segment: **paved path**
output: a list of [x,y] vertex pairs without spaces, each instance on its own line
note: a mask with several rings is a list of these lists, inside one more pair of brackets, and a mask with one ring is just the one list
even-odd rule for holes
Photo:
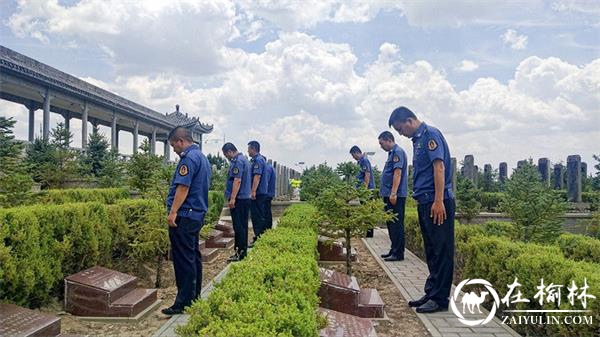
[[[377,228],[374,232],[374,237],[363,239],[364,243],[393,282],[399,289],[407,301],[420,298],[423,294],[424,283],[429,273],[426,264],[410,251],[406,250],[404,261],[390,262],[383,261],[380,255],[389,252],[390,242],[387,230]],[[454,337],[480,337],[484,336],[503,337],[520,336],[507,325],[502,324],[499,319],[495,318],[484,326],[469,327],[460,322],[453,312],[449,311],[430,314],[416,314],[433,336]],[[488,316],[488,311],[481,307],[482,314],[470,315],[463,315],[468,319],[483,319]],[[462,309],[459,304],[458,309]]]

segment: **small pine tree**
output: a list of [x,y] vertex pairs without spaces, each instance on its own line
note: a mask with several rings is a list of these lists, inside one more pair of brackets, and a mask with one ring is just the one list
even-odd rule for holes
[[103,163],[105,159],[109,152],[110,145],[108,141],[104,135],[98,132],[98,128],[94,127],[92,133],[89,138],[86,151],[82,158],[82,166],[85,167],[85,174],[90,174],[95,177],[99,177],[101,172],[103,168]]
[[504,196],[501,205],[502,210],[510,216],[515,224],[518,232],[518,238],[526,242],[532,241],[541,243],[554,241],[559,236],[562,231],[562,223],[560,216],[564,214],[567,208],[566,203],[558,198],[549,188],[544,186],[541,182],[539,173],[530,159],[526,164],[514,170],[510,180],[506,183]]
[[341,183],[339,176],[335,173],[333,169],[326,164],[328,163],[322,163],[317,166],[313,166],[305,170],[301,178],[302,181],[300,195],[301,200],[306,201],[314,200],[325,188]]
[[136,189],[143,194],[147,192],[152,186],[153,174],[161,168],[162,164],[162,158],[150,153],[150,146],[149,142],[146,138],[139,147],[140,151],[133,155],[126,165],[126,169],[129,177],[129,184],[131,188]]
[[26,154],[26,163],[28,171],[36,182],[41,183],[43,189],[54,183],[53,176],[54,176],[54,172],[57,168],[56,158],[55,154],[56,148],[46,140],[38,137],[27,147]]
[[353,162],[347,161],[348,162],[343,162],[338,164],[335,171],[340,177],[344,182],[351,183],[355,183],[356,177],[360,169],[357,164]]
[[23,145],[15,141],[12,130],[16,122],[11,118],[0,117],[0,207],[7,207],[20,205],[26,203],[29,199],[31,195],[31,189],[33,181],[31,177],[26,171],[26,167],[23,163],[22,157],[23,155]]
[[481,197],[481,191],[475,187],[471,180],[460,176],[457,179],[457,211],[466,219],[468,224],[481,210],[481,204],[479,201]]
[[116,149],[112,149],[103,157],[100,163],[100,171],[96,174],[99,178],[99,183],[101,187],[109,188],[110,187],[121,187],[125,184],[124,181],[124,163],[119,157],[118,151]]
[[379,224],[393,219],[394,215],[390,212],[385,212],[383,202],[379,199],[373,199],[371,193],[364,187],[356,188],[352,185],[348,183],[340,183],[327,188],[318,196],[314,202],[320,214],[320,225],[319,229],[322,234],[335,239],[343,238],[345,240],[346,254],[346,271],[348,275],[352,275],[351,246],[351,239],[357,237],[363,237],[366,231],[373,228]]

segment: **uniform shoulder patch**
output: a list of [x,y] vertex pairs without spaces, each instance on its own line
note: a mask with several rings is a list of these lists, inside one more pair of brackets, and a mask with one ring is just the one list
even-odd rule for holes
[[189,169],[188,169],[187,165],[184,164],[180,166],[179,171],[179,175],[181,176],[185,176],[189,173]]
[[239,168],[235,167],[234,167],[232,171],[233,173],[233,174],[237,175],[239,172]]
[[257,162],[254,166],[255,169],[258,169],[259,168],[259,164]]
[[393,162],[395,162],[395,163],[400,161],[400,159],[398,155],[394,155],[393,158]]
[[428,143],[428,147],[430,151],[432,151],[436,150],[438,146],[437,142],[433,139],[430,139]]
[[369,169],[368,168],[365,164],[365,166],[362,167],[364,168],[361,168],[365,171]]

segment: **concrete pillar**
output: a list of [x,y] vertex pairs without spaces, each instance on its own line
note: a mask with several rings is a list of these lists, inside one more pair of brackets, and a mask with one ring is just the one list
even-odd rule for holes
[[581,174],[583,179],[585,179],[586,178],[588,174],[587,173],[587,163],[583,162],[581,164]]
[[551,186],[550,185],[550,162],[548,158],[540,158],[538,161],[538,170],[540,174],[540,178],[543,185],[547,187]]
[[581,202],[582,200],[581,170],[581,157],[578,155],[570,155],[567,159],[567,191],[568,201],[573,202]]
[[502,184],[503,183],[507,180],[508,174],[507,167],[507,163],[505,162],[501,162],[499,165],[499,180]]
[[164,161],[167,162],[170,160],[170,151],[169,144],[168,140],[166,140],[162,143],[164,143]]
[[488,187],[487,188],[491,187],[493,182],[492,179],[492,168],[491,164],[484,164],[484,171],[483,180],[484,178],[483,184]]
[[150,147],[151,154],[154,155],[156,154],[156,127],[153,126],[152,129],[152,131]]
[[118,141],[117,136],[118,138],[117,122],[117,118],[116,113],[113,112],[112,118],[111,129],[111,145],[112,149],[118,150]]
[[120,139],[119,134],[121,130],[121,129],[117,124],[116,130],[117,128],[116,133],[116,145],[117,153],[119,149]]
[[517,168],[521,168],[523,166],[527,164],[527,160],[520,160],[519,162],[518,160],[517,167]]
[[474,156],[472,155],[466,155],[464,159],[463,167],[463,171],[465,178],[471,180],[476,187],[476,183],[477,173],[476,168],[474,164]]
[[[452,189],[455,196],[457,192],[457,159],[454,157],[452,157],[451,160],[451,165],[452,179],[451,177],[452,183]],[[411,179],[411,177],[407,177],[410,179]]]
[[28,106],[29,114],[29,122],[28,127],[29,131],[28,136],[28,141],[33,143],[34,139],[35,117],[35,112],[36,110],[33,105],[29,105],[31,106]]
[[44,96],[43,109],[43,140],[47,141],[49,140],[50,128],[50,103],[51,99],[49,91],[47,88]]
[[63,116],[65,120],[65,127],[67,131],[71,131],[70,130],[71,112],[66,112]]
[[554,166],[554,178],[555,178],[553,187],[558,190],[563,189],[564,185],[563,186],[564,176],[564,172],[563,165],[561,164],[557,164],[555,165]]
[[134,154],[137,153],[138,149],[139,126],[139,122],[137,119],[135,122],[133,134],[133,152]]
[[198,139],[198,141],[197,142],[200,149],[201,150],[202,150],[203,138],[202,134],[200,132]]
[[88,145],[88,114],[89,110],[87,100],[84,104],[82,114],[82,149],[86,149]]

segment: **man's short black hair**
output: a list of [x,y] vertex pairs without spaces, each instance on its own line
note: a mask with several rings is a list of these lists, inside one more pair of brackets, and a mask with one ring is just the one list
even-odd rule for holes
[[250,141],[247,145],[251,148],[255,150],[255,151],[260,153],[260,145],[258,141],[252,140],[254,141]]
[[230,143],[232,142],[228,142],[223,145],[222,150],[224,152],[229,152],[231,151],[236,152],[238,151],[234,144]]
[[358,146],[354,145],[355,146],[352,146],[349,152],[350,154],[357,153],[359,154],[363,152],[361,150]]
[[179,127],[176,127],[170,131],[167,138],[169,141],[174,140],[184,140],[186,141],[193,142],[193,139],[192,134],[190,130],[182,126],[177,126]]
[[387,141],[395,141],[394,137],[392,133],[388,131],[383,131],[378,137],[378,139],[381,139]]
[[410,118],[416,119],[416,115],[409,109],[403,106],[396,108],[391,114],[389,118],[389,126],[391,126],[395,123],[397,122],[404,123]]

